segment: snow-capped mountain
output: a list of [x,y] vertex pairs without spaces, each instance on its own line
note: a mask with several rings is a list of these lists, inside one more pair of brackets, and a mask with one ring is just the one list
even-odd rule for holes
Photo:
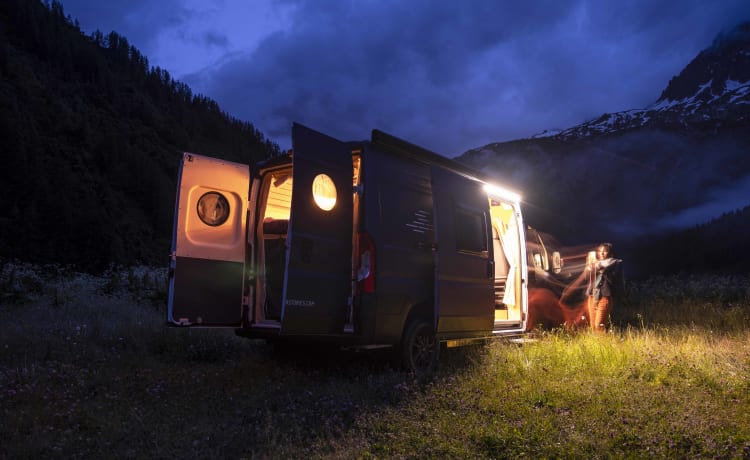
[[655,103],[643,109],[608,114],[563,131],[543,133],[535,137],[554,137],[565,139],[622,132],[626,130],[657,127],[661,129],[685,130],[696,134],[696,130],[708,134],[724,128],[747,126],[750,118],[750,23],[745,23],[726,33],[719,35],[711,46],[699,54],[678,76],[673,78]]
[[678,75],[671,79],[659,98],[650,106],[640,109],[608,114],[562,131],[545,132],[531,138],[487,145],[464,153],[458,160],[520,190],[525,197],[527,221],[570,242],[587,242],[648,234],[662,230],[693,226],[750,204],[750,21],[716,37],[709,47],[697,55]]

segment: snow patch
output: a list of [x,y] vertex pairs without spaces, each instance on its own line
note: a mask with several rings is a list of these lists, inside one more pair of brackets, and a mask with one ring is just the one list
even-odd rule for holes
[[735,80],[727,80],[725,83],[725,89],[729,91],[733,91],[744,86],[746,87],[746,86],[750,84],[750,80],[744,82],[740,82]]

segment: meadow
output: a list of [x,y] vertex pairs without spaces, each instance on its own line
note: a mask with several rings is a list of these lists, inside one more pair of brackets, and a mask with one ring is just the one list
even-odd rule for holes
[[0,458],[343,458],[474,458],[750,458],[750,276],[671,276],[630,284],[628,302],[613,314],[613,327],[606,335],[595,336],[583,330],[537,330],[522,342],[495,340],[482,345],[446,350],[434,374],[410,374],[392,369],[384,354],[344,352],[330,349],[285,350],[235,336],[232,330],[171,329],[165,326],[166,269],[114,269],[96,278],[58,267],[37,267],[4,263],[0,279]]

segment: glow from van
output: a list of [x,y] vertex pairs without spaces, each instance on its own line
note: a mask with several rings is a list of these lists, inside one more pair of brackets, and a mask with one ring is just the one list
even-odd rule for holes
[[484,189],[487,194],[513,203],[517,203],[521,201],[521,197],[519,194],[498,186],[490,184],[484,184]]

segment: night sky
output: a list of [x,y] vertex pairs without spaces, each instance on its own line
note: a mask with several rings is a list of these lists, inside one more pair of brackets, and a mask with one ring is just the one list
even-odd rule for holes
[[214,99],[229,115],[252,124],[283,149],[290,148],[291,122],[296,121],[342,140],[366,140],[374,127],[450,157],[486,144],[528,137],[546,130],[567,128],[607,113],[644,107],[656,101],[670,79],[677,74],[722,31],[750,18],[750,0],[623,1],[545,0],[533,1],[379,0],[345,1],[323,0],[222,0],[61,0],[65,13],[78,22],[85,33],[115,31],[146,55],[151,66],[159,66],[197,93]]

